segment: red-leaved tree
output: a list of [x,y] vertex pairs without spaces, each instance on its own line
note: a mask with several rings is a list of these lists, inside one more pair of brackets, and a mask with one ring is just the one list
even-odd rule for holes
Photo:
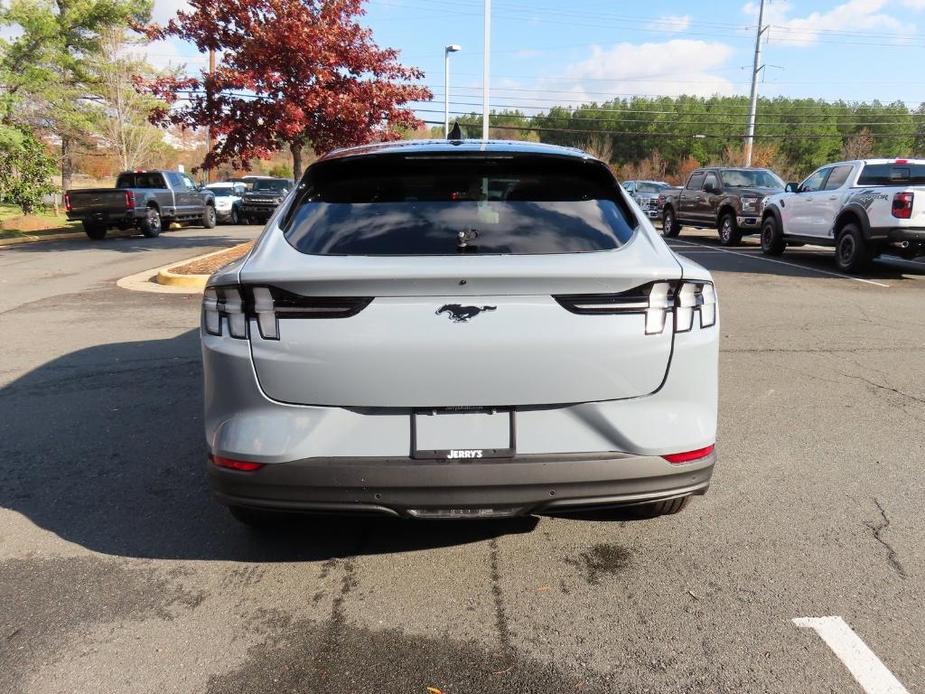
[[190,0],[190,10],[181,12],[165,26],[148,26],[144,32],[152,39],[175,37],[193,42],[202,52],[214,49],[220,58],[214,74],[203,73],[197,77],[165,77],[139,85],[170,104],[152,116],[155,123],[213,130],[214,145],[202,165],[208,169],[227,162],[238,168],[247,168],[250,158],[264,158],[287,146],[291,150],[295,180],[302,174],[302,151],[309,146],[320,154],[334,148],[400,137],[396,129],[417,127],[419,122],[406,104],[432,98],[428,89],[412,82],[424,76],[421,70],[399,64],[397,50],[377,47],[370,31],[359,24],[366,0]]

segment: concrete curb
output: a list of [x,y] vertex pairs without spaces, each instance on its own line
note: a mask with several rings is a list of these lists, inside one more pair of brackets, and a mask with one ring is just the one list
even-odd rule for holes
[[0,247],[16,245],[26,243],[32,243],[44,241],[62,240],[72,238],[77,238],[85,235],[83,231],[73,231],[69,232],[60,232],[51,234],[31,235],[25,234],[19,237],[5,238],[0,240]]
[[248,245],[252,242],[245,242],[231,247],[222,249],[188,259],[178,263],[174,263],[167,267],[159,269],[156,274],[155,281],[159,284],[167,286],[204,289],[210,274],[187,274],[171,272],[173,269],[228,252],[242,246]]

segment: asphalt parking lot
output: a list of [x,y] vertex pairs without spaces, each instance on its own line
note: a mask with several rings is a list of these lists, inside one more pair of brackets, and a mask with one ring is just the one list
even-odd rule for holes
[[[84,239],[0,248],[0,692],[379,692],[447,694],[483,692],[864,692],[837,652],[851,633],[864,642],[879,666],[908,692],[925,692],[925,474],[925,264],[887,259],[858,279],[837,274],[829,251],[801,247],[774,261],[761,257],[754,239],[735,249],[720,248],[713,233],[685,230],[671,246],[714,271],[722,313],[719,463],[710,493],[676,516],[646,521],[558,517],[489,523],[301,520],[267,538],[238,525],[207,496],[202,438],[197,296],[132,292],[114,285],[119,277],[254,237],[257,227],[219,227],[92,243]],[[827,632],[797,618],[839,617],[850,631]]]

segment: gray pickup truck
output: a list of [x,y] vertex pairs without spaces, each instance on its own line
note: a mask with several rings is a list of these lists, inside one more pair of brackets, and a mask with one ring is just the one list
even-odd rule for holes
[[156,170],[125,172],[118,175],[115,188],[71,190],[65,194],[65,206],[68,219],[81,221],[88,237],[95,240],[104,239],[109,228],[127,229],[138,228],[145,237],[156,237],[173,222],[194,223],[210,229],[216,226],[215,196],[211,191],[199,188],[187,174],[181,172]]
[[659,194],[657,205],[661,211],[663,236],[676,237],[684,225],[700,228],[717,228],[720,243],[725,246],[739,244],[743,234],[757,233],[760,229],[763,198],[784,191],[785,183],[769,169],[725,167],[710,167],[695,170],[690,175],[684,188],[666,190]]

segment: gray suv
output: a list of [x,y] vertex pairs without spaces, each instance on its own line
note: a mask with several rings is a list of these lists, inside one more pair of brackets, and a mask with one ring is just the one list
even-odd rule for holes
[[203,298],[201,334],[204,365],[205,434],[210,452],[209,474],[215,495],[243,522],[261,522],[267,511],[359,513],[418,518],[483,518],[631,506],[648,515],[678,512],[692,496],[707,492],[715,460],[719,319],[715,288],[706,269],[673,253],[632,204],[605,164],[578,150],[520,142],[411,142],[345,149],[320,158],[306,172],[298,189],[276,212],[249,255],[212,275]]

